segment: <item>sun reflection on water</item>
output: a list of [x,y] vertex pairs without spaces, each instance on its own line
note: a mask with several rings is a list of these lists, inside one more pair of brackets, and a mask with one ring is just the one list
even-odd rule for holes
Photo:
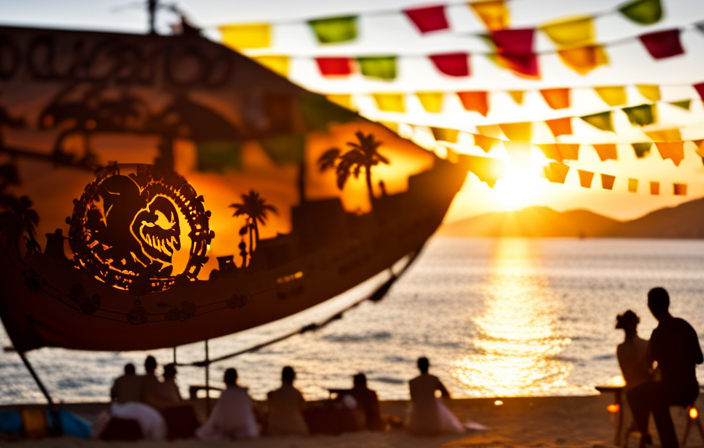
[[472,341],[475,352],[456,361],[453,376],[473,393],[484,396],[519,396],[549,394],[556,390],[568,388],[567,378],[572,370],[571,364],[555,358],[571,340],[560,336],[557,328],[560,304],[538,268],[540,260],[531,253],[531,242],[520,239],[500,239],[495,250],[491,276],[484,286],[485,308],[482,315],[472,318],[477,328]]

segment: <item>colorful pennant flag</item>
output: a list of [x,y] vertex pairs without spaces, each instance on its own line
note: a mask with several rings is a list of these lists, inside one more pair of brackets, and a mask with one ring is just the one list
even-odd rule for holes
[[693,86],[702,100],[704,100],[704,82],[703,82],[693,85]]
[[562,159],[575,160],[579,160],[579,151],[580,145],[576,144],[558,143],[556,145]]
[[494,138],[483,135],[477,134],[473,134],[474,140],[474,144],[482,149],[486,154],[498,144],[499,140]]
[[416,95],[423,107],[427,112],[434,113],[440,113],[442,110],[443,101],[444,97],[444,93],[440,92],[417,92]]
[[326,96],[327,99],[332,102],[350,110],[358,110],[353,102],[352,95],[348,94],[331,94]]
[[694,140],[693,143],[695,144],[696,148],[696,152],[700,157],[704,158],[704,140]]
[[308,21],[319,43],[324,44],[344,42],[350,41],[357,38],[357,16],[342,16],[339,17],[316,19]]
[[651,101],[656,102],[660,100],[661,97],[659,85],[635,85],[642,96]]
[[445,8],[443,5],[435,6],[409,9],[403,11],[421,33],[425,33],[439,30],[448,29],[449,27],[445,14]]
[[617,160],[618,158],[617,153],[617,149],[616,144],[595,144],[591,146],[593,146],[599,157],[601,161],[612,160]]
[[523,104],[524,98],[524,91],[516,90],[512,90],[507,92],[511,97],[515,103],[519,105]]
[[457,53],[437,54],[428,56],[440,72],[449,76],[460,77],[470,76],[469,55],[470,54],[462,52],[455,52]]
[[229,169],[236,170],[241,170],[242,166],[242,144],[239,142],[197,142],[196,148],[197,150],[197,167],[198,171],[207,172],[223,172]]
[[625,87],[621,86],[609,86],[605,87],[594,87],[595,92],[599,95],[602,100],[610,106],[615,106],[624,105],[627,103],[627,99]]
[[498,124],[493,124],[491,125],[477,125],[477,130],[480,134],[488,136],[494,138],[501,139],[506,138]]
[[601,176],[600,174],[601,178],[602,189],[611,190],[613,189],[613,185],[615,180],[615,176],[604,174],[602,172]]
[[652,145],[652,143],[648,142],[644,142],[640,143],[632,143],[631,146],[633,147],[636,157],[640,159],[646,157],[649,153],[651,149]]
[[668,104],[687,110],[690,110],[691,100],[687,99],[689,100],[686,100],[670,102]]
[[560,118],[551,120],[546,120],[545,122],[548,126],[555,137],[562,135],[572,135],[571,118],[569,117]]
[[382,111],[393,112],[405,113],[405,99],[403,94],[385,93],[377,93],[372,95],[376,102],[378,109]]
[[652,57],[657,60],[679,55],[684,53],[680,40],[680,29],[673,29],[640,35],[638,37]]
[[469,170],[473,173],[482,181],[487,183],[492,188],[497,180],[504,176],[504,162],[498,159],[485,157],[481,157],[466,155],[466,157],[469,162]]
[[681,142],[656,142],[655,144],[658,149],[663,160],[670,159],[672,160],[675,166],[679,166],[684,157],[684,142],[680,141]]
[[459,131],[458,130],[442,128],[434,127],[430,127],[436,141],[444,141],[454,143],[456,143],[459,135]]
[[284,77],[288,77],[290,65],[290,60],[288,56],[258,56],[252,58],[260,64],[266,67],[272,71]]
[[594,40],[594,32],[593,17],[582,17],[578,18],[573,18],[543,25],[540,28],[556,45],[570,47],[592,44]]
[[553,109],[556,110],[568,108],[570,107],[570,90],[566,88],[554,88],[552,89],[546,89],[540,90],[540,92],[548,106]]
[[608,131],[614,131],[612,120],[612,115],[611,111],[604,112],[580,117],[584,121],[601,130]]
[[489,30],[498,30],[508,28],[510,19],[509,16],[509,12],[505,2],[506,1],[500,0],[498,1],[489,1],[473,2],[469,3],[469,6]]
[[661,20],[663,13],[660,0],[635,0],[619,8],[620,12],[629,19],[637,23],[645,25],[653,24]]
[[540,76],[538,62],[538,58],[536,54],[505,53],[497,54],[488,55],[488,57],[500,67],[511,71],[517,76],[529,79],[539,79]]
[[356,59],[360,65],[361,73],[365,76],[387,80],[391,80],[395,79],[397,75],[396,64],[396,56],[374,56],[372,57],[360,57]]
[[221,39],[223,44],[234,49],[249,49],[268,48],[271,44],[271,26],[267,24],[247,24],[243,25],[227,25],[218,27],[221,33]]
[[315,59],[322,76],[347,76],[352,74],[352,61],[350,58],[342,57],[320,57]]
[[650,194],[653,195],[659,195],[660,187],[660,186],[659,182],[650,181]]
[[655,122],[657,115],[656,105],[649,104],[642,105],[624,108],[622,110],[627,116],[631,124],[636,125],[643,126],[651,124]]
[[539,73],[537,55],[533,53],[534,29],[502,29],[491,31],[490,37],[496,49],[496,55],[491,55],[493,60],[501,66],[512,71],[518,75],[530,78],[535,78],[539,77]]
[[539,144],[535,146],[537,146],[541,149],[545,157],[548,159],[559,161],[562,161],[562,157],[561,157],[558,149],[556,144]]
[[545,176],[550,182],[564,184],[565,180],[570,168],[568,166],[558,162],[550,162],[548,165],[544,166],[544,170]]
[[478,112],[485,117],[488,113],[489,109],[488,93],[484,91],[468,91],[464,92],[456,92],[465,110]]
[[517,123],[509,123],[499,124],[499,126],[508,139],[514,141],[523,141],[528,142],[531,140],[532,132],[532,122],[519,122]]
[[677,196],[686,196],[687,194],[687,186],[686,184],[682,184],[674,183],[673,186],[673,194]]
[[585,75],[596,68],[602,65],[606,65],[610,62],[602,45],[589,45],[581,47],[558,50],[558,56],[565,65],[581,75]]
[[285,164],[296,164],[301,162],[304,158],[306,139],[306,133],[298,133],[279,136],[264,140],[260,142],[264,150],[272,161],[278,165]]
[[629,178],[628,181],[628,191],[632,193],[636,193],[638,189],[638,179],[633,178]]
[[646,135],[654,141],[659,142],[677,142],[682,140],[680,129],[674,128],[672,129],[668,129],[654,130],[644,131]]
[[579,177],[580,181],[580,186],[584,188],[591,188],[592,181],[595,173],[583,170],[578,170]]

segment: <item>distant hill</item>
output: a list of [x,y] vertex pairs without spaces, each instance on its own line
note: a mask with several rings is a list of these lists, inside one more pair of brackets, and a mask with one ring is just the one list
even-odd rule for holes
[[607,237],[634,238],[704,238],[704,197],[681,204],[675,207],[661,209],[634,220],[623,222],[584,210],[577,210],[558,212],[547,207],[535,206],[512,212],[493,212],[469,218],[443,226],[438,231],[437,235],[450,236],[477,237]]

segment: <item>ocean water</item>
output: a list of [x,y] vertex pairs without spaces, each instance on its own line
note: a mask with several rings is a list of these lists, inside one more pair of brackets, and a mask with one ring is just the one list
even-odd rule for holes
[[[416,375],[415,360],[420,356],[430,357],[431,371],[440,377],[454,397],[485,397],[595,394],[594,385],[619,382],[620,376],[614,351],[624,334],[614,328],[616,315],[630,308],[641,317],[640,334],[647,339],[656,323],[646,307],[646,293],[653,286],[663,286],[670,292],[672,313],[689,321],[704,340],[704,241],[600,239],[473,239],[436,237],[430,240],[421,256],[380,303],[365,302],[319,331],[306,333],[262,349],[211,366],[212,385],[221,386],[223,369],[235,366],[254,399],[263,399],[267,391],[278,387],[281,367],[290,364],[298,373],[297,385],[309,399],[327,398],[327,389],[350,387],[352,375],[362,370],[382,399],[408,399],[407,380]],[[146,353],[154,355],[160,363],[173,362],[174,350],[167,349],[148,352],[80,352],[58,349],[40,349],[28,355],[55,400],[69,402],[107,400],[111,384],[126,362],[135,362],[139,372]],[[384,273],[366,284],[304,313],[253,330],[213,340],[209,344],[211,358],[246,348],[330,316],[361,297],[386,278]],[[42,396],[16,353],[4,352],[0,354],[0,404],[42,402]],[[177,378],[185,397],[190,384],[204,384],[204,369],[182,365]],[[176,349],[177,362],[191,362],[203,359],[203,342]],[[3,331],[0,335],[2,347],[11,344]]]

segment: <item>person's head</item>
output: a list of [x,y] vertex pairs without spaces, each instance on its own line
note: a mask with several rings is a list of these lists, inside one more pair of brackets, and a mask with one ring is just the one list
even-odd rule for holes
[[428,373],[429,368],[430,364],[428,358],[426,357],[419,357],[417,361],[417,366],[421,373]]
[[282,370],[282,376],[281,374],[282,382],[282,383],[286,383],[291,384],[293,383],[296,377],[296,374],[294,370],[291,366],[285,366]]
[[232,368],[229,368],[225,370],[224,375],[224,383],[228,386],[236,385],[238,377],[238,374],[236,369]]
[[357,373],[357,374],[353,376],[353,383],[354,387],[359,388],[366,388],[367,384],[367,379],[365,374],[363,373]]
[[640,321],[639,317],[631,310],[627,310],[627,311],[617,316],[615,329],[622,329],[627,332],[635,330]]
[[136,370],[134,364],[130,363],[126,363],[124,367],[124,373],[128,375],[137,373],[136,372]]
[[165,379],[175,378],[177,371],[175,364],[171,363],[164,366],[164,370],[163,375]]
[[670,305],[669,295],[665,289],[661,287],[652,288],[648,293],[648,307],[655,318],[659,320],[669,314],[669,303]]
[[157,364],[156,360],[153,356],[149,355],[145,360],[144,366],[146,371],[149,373],[153,373],[156,369],[157,368]]

